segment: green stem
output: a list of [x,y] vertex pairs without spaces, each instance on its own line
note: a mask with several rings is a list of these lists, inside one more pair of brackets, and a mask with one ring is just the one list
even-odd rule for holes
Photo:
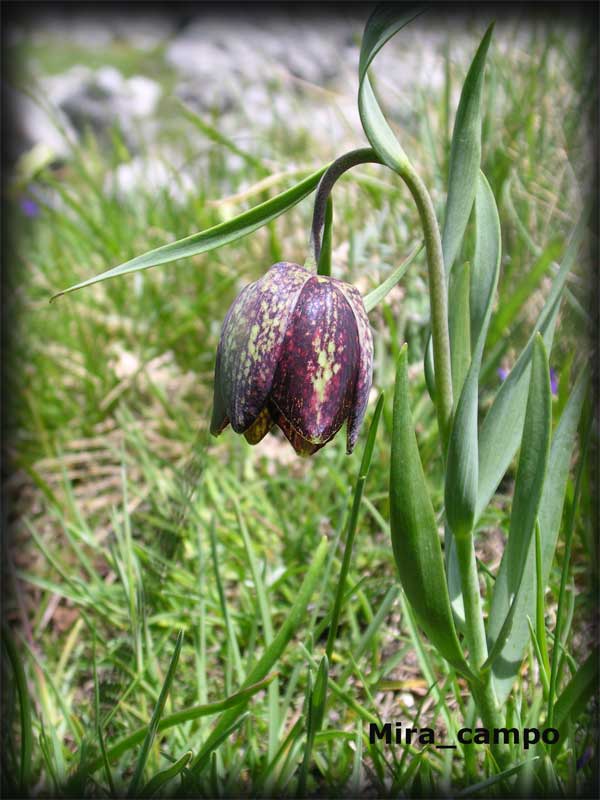
[[448,322],[447,293],[442,246],[439,227],[431,198],[423,182],[410,164],[402,164],[397,171],[407,185],[416,203],[424,233],[428,267],[428,277],[431,313],[431,324],[436,387],[435,398],[436,409],[444,453],[447,449],[452,415],[453,401],[449,329]]
[[[496,698],[490,669],[481,672],[481,666],[485,663],[488,653],[486,640],[473,538],[471,534],[467,536],[455,537],[455,543],[460,571],[462,594],[465,613],[465,631],[469,652],[470,665],[477,678],[468,682],[484,726],[490,731],[504,726],[504,720]],[[505,767],[510,755],[497,748],[494,753],[499,763]]]
[[482,611],[478,577],[472,535],[455,537],[455,544],[460,572],[462,593],[465,612],[465,629],[472,670],[477,673],[485,662],[488,654]]
[[[431,198],[424,184],[410,163],[405,162],[394,165],[394,170],[406,183],[416,203],[423,230],[427,257],[433,350],[436,384],[435,403],[444,455],[448,444],[453,404],[450,346],[448,322],[447,294],[441,238],[438,224]],[[327,201],[335,183],[342,174],[353,167],[363,163],[385,164],[372,148],[361,148],[347,153],[334,161],[322,176],[316,191],[308,257],[305,263],[306,268],[316,272],[320,255],[322,234],[326,217]]]
[[322,237],[327,211],[327,202],[335,183],[346,171],[360,164],[369,163],[383,164],[372,148],[360,148],[346,153],[334,161],[323,174],[316,190],[315,200],[309,246],[309,254],[305,263],[306,268],[316,271],[320,256],[322,244]]

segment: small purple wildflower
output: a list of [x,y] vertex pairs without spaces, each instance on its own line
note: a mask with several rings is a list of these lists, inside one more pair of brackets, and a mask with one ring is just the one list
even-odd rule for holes
[[[558,376],[556,372],[553,368],[550,368],[550,379],[551,391],[554,396],[557,396],[558,390]],[[505,381],[508,376],[509,370],[503,367],[499,367],[497,370],[497,374],[501,382]]]
[[30,217],[35,217],[39,215],[39,205],[32,199],[28,197],[23,197],[20,201],[20,205],[21,209],[25,216]]
[[591,759],[593,755],[593,751],[591,747],[587,747],[584,752],[577,761],[576,766],[576,770],[581,770]]

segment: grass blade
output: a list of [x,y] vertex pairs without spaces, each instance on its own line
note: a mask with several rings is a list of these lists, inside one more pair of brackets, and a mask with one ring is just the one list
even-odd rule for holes
[[[195,706],[164,716],[160,721],[158,727],[159,732],[190,721],[223,712],[245,703],[254,695],[268,686],[276,674],[271,674],[265,678],[241,690],[222,701]],[[144,726],[111,746],[107,752],[108,759],[113,761],[119,758],[126,752],[142,742],[148,733],[148,726]],[[89,770],[92,774],[103,764],[102,758],[98,758],[91,762]]]
[[557,744],[551,748],[552,757],[556,758],[566,737],[569,720],[575,721],[585,709],[587,704],[597,691],[600,674],[600,651],[597,646],[592,652],[567,685],[556,702],[553,709],[553,717],[549,723],[558,729],[561,735]]
[[442,246],[446,271],[449,275],[460,248],[476,194],[481,157],[481,104],[485,63],[493,29],[493,24],[488,27],[483,37],[469,69],[462,90],[454,126],[450,156],[448,193],[442,238]]
[[20,746],[19,783],[21,791],[24,795],[29,793],[31,780],[31,766],[33,747],[31,705],[24,668],[17,650],[11,633],[7,626],[3,624],[2,631],[2,640],[6,649],[11,665],[19,699],[20,723]]
[[246,711],[239,715],[236,714],[227,724],[215,729],[217,732],[214,738],[210,750],[203,749],[195,761],[193,765],[195,773],[198,774],[202,771],[215,755],[215,752],[221,744],[225,741],[236,731],[237,731],[250,716],[250,712]]
[[215,249],[248,235],[277,217],[298,203],[314,190],[327,167],[323,167],[286,191],[231,219],[203,231],[154,249],[108,270],[94,277],[69,287],[53,295],[51,301],[63,295],[111,278],[147,269]]
[[[234,505],[235,512],[242,537],[256,593],[260,617],[262,624],[266,645],[270,646],[274,638],[269,601],[254,552],[250,536],[237,498],[232,491],[225,487],[225,491],[231,498]],[[277,677],[269,685],[268,689],[269,705],[269,724],[268,753],[269,759],[273,758],[277,750],[279,723],[279,691]]]
[[324,717],[327,694],[327,688],[329,664],[328,657],[324,655],[319,666],[314,686],[310,694],[307,721],[307,739],[305,747],[304,756],[300,771],[298,786],[298,796],[303,798],[306,794],[306,783],[309,764],[316,734],[320,731]]
[[340,614],[352,552],[363,492],[371,461],[378,426],[383,406],[384,398],[383,392],[379,397],[369,429],[353,497],[353,501],[346,534],[346,539],[343,558],[333,606],[326,647],[326,652],[328,659],[332,658],[338,627]]
[[182,772],[187,767],[193,756],[192,750],[185,752],[185,754],[168,768],[159,772],[150,779],[141,790],[139,796],[145,798],[150,797],[158,792],[159,789]]
[[[282,626],[269,646],[247,676],[243,689],[263,679],[283,653],[287,645],[305,618],[307,606],[319,582],[328,544],[327,539],[323,537],[316,551],[314,558],[292,606]],[[223,732],[228,730],[244,709],[244,703],[237,707],[226,711],[219,719],[191,766],[190,770],[196,774],[201,771],[211,753],[218,747],[223,738]]]
[[93,633],[92,648],[93,669],[94,691],[94,706],[96,731],[101,753],[102,762],[105,774],[110,791],[112,797],[116,796],[116,791],[106,749],[102,727],[102,722],[100,712],[100,699],[99,686],[97,674],[96,649],[96,637]]
[[538,760],[539,755],[510,767],[485,780],[472,785],[460,791],[455,795],[457,798],[468,797],[473,794],[476,794],[497,784],[521,770],[525,766],[532,761]]
[[407,345],[403,345],[397,370],[394,405],[391,453],[390,486],[390,527],[394,556],[403,588],[421,626],[442,655],[461,672],[469,672],[457,637],[449,601],[440,542],[435,516],[427,488],[409,405],[408,390],[408,356]]
[[563,612],[566,598],[566,586],[570,564],[572,544],[575,521],[581,490],[583,473],[589,446],[592,423],[592,415],[588,413],[585,417],[584,428],[582,439],[582,450],[579,461],[574,491],[565,532],[565,545],[556,615],[556,624],[554,634],[554,645],[552,653],[549,691],[548,700],[549,712],[548,717],[549,725],[552,726],[554,715],[554,703],[558,682],[560,642],[564,644],[566,640],[562,639]]
[[546,248],[533,265],[522,278],[516,286],[510,286],[505,299],[494,318],[493,324],[490,334],[489,345],[491,349],[500,339],[506,336],[513,322],[533,293],[539,283],[559,255],[560,249],[560,242],[552,242]]
[[397,268],[378,286],[366,295],[363,299],[366,311],[369,312],[384,299],[387,295],[402,278],[409,267],[424,248],[424,243],[420,243],[409,255],[403,263]]
[[135,770],[130,782],[127,793],[127,797],[135,797],[139,786],[150,750],[157,732],[174,676],[179,658],[183,640],[183,632],[181,629],[178,634],[172,658],[156,705],[137,761]]
[[248,165],[258,170],[261,176],[266,176],[268,171],[261,159],[240,148],[228,137],[216,128],[208,123],[180,99],[176,98],[178,107],[182,114],[191,124],[211,141],[216,144],[241,158]]

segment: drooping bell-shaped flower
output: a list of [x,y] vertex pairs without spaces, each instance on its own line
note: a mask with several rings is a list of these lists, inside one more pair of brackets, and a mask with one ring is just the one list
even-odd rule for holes
[[294,263],[281,262],[272,266],[262,278],[244,288],[229,310],[223,324],[216,359],[214,398],[211,433],[218,436],[229,423],[252,444],[258,443],[275,425],[279,426],[299,455],[311,455],[331,440],[347,419],[347,453],[353,450],[365,412],[372,381],[372,336],[361,294],[352,286],[332,278],[314,274]]

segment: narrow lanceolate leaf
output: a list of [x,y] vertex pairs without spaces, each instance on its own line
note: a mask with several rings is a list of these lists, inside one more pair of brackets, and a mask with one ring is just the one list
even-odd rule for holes
[[[242,689],[263,679],[283,653],[287,645],[305,619],[307,607],[320,579],[327,551],[328,540],[323,537],[316,551],[313,560],[297,595],[294,603],[276,636],[250,671],[247,676]],[[225,736],[245,709],[245,703],[225,712],[219,719],[191,765],[190,770],[196,773],[201,771],[208,761],[209,756],[220,744]]]
[[459,399],[471,360],[470,315],[470,279],[471,265],[466,262],[455,268],[450,279],[448,300],[453,394],[455,398]]
[[551,352],[556,320],[563,290],[569,273],[574,263],[585,232],[587,214],[580,219],[562,262],[561,267],[555,278],[544,307],[537,321],[534,332],[509,375],[500,388],[481,426],[479,441],[479,484],[475,516],[475,523],[486,507],[507,470],[520,444],[527,397],[533,341],[537,330],[542,334],[547,352]]
[[[512,637],[512,626],[523,583],[528,556],[534,547],[534,532],[543,492],[549,452],[551,429],[551,392],[548,360],[542,338],[539,333],[534,340],[530,384],[512,508],[508,540],[494,586],[488,626],[490,661],[497,691],[501,697],[506,697],[521,661],[523,642],[521,637]],[[529,584],[527,588],[528,594],[535,595],[535,575],[527,570]]]
[[405,344],[401,351],[397,372],[394,400],[390,482],[390,524],[393,550],[402,586],[420,624],[436,648],[457,670],[469,672],[455,630],[447,589],[441,547],[433,507],[428,493],[409,406],[407,348]]
[[493,28],[493,23],[487,30],[474,57],[464,83],[454,125],[449,166],[449,182],[442,241],[446,273],[449,274],[458,253],[471,212],[477,187],[481,156],[481,104],[484,68]]
[[[485,175],[480,170],[475,198],[475,247],[473,260],[471,265],[470,310],[470,324],[472,348],[475,349],[483,328],[491,325],[492,304],[499,279],[499,265],[501,246],[501,235],[499,215],[495,199]],[[485,335],[487,341],[487,329]]]
[[359,84],[358,105],[362,125],[369,142],[383,161],[392,169],[397,170],[399,165],[408,163],[408,159],[396,137],[386,120],[375,96],[367,72],[375,56],[388,40],[423,12],[423,6],[413,6],[405,7],[383,3],[378,5],[367,22],[363,36],[359,62]]
[[19,787],[24,796],[28,794],[30,790],[31,764],[33,748],[32,723],[31,705],[24,668],[10,631],[7,625],[2,626],[2,640],[8,655],[13,673],[13,678],[19,700],[20,722],[20,752],[19,775]]
[[[543,588],[547,585],[556,547],[562,517],[571,461],[581,414],[589,383],[589,372],[586,366],[579,376],[553,435],[542,497],[538,512],[538,521],[540,533],[540,583]],[[507,670],[506,681],[496,681],[500,700],[509,690],[524,653],[529,635],[527,619],[536,619],[537,589],[535,545],[532,541],[525,562],[525,571],[515,610],[511,634],[511,647],[516,665],[511,679]]]
[[308,701],[307,726],[307,737],[303,761],[301,766],[298,784],[298,797],[304,797],[306,793],[306,784],[312,751],[316,735],[321,729],[324,716],[326,703],[329,663],[327,655],[324,655],[321,660],[314,686],[309,692]]
[[[471,362],[457,406],[448,448],[445,488],[445,504],[447,521],[454,536],[467,536],[473,528],[479,481],[478,426],[478,392],[480,368],[498,280],[501,254],[501,235],[499,218],[494,196],[484,175],[480,171],[476,200],[476,221],[479,246],[475,256],[479,260],[475,267],[477,304],[483,311],[483,316],[478,325],[478,334]],[[448,541],[449,553],[453,552]],[[451,595],[455,594],[451,586]]]
[[286,191],[255,207],[244,212],[232,219],[174,242],[159,247],[55,294],[52,299],[101,281],[161,265],[183,258],[189,257],[215,249],[244,237],[271,221],[298,203],[314,190],[327,167],[323,167]]
[[363,493],[372,458],[378,426],[384,403],[384,396],[381,392],[370,425],[360,465],[354,492],[351,510],[347,526],[343,558],[332,609],[326,646],[326,654],[328,659],[332,659],[337,633],[340,614],[342,609],[347,577],[351,562],[354,540],[356,532]]
[[193,756],[192,750],[188,751],[167,769],[161,771],[154,775],[142,789],[139,796],[143,798],[153,797],[166,783],[174,779],[178,775],[187,767]]
[[135,770],[130,782],[127,793],[127,797],[135,797],[140,783],[149,753],[156,735],[170,689],[174,678],[183,640],[183,631],[180,631],[178,635],[167,674],[156,705],[137,761]]

